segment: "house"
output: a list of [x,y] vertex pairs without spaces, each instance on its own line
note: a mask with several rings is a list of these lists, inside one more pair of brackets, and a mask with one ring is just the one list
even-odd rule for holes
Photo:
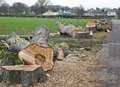
[[62,10],[64,11],[60,10],[59,11],[59,16],[72,17],[76,16],[77,15],[70,10]]
[[97,8],[99,9],[91,9],[87,10],[84,14],[84,16],[95,17],[108,17],[106,16],[110,17],[114,17],[117,16],[116,9],[112,9],[106,8],[101,9]]
[[44,17],[55,17],[60,16],[67,17],[71,17],[75,16],[75,13],[71,13],[73,12],[69,10],[62,10],[64,11],[60,10],[57,12],[53,12],[49,10],[41,15]]
[[87,10],[84,14],[84,16],[88,16],[92,17],[95,16],[95,10],[94,9],[91,9]]
[[42,16],[47,17],[51,16],[54,17],[59,16],[59,12],[53,12],[49,10],[48,11],[42,14]]
[[107,12],[107,16],[117,16],[117,14],[115,10],[108,10]]

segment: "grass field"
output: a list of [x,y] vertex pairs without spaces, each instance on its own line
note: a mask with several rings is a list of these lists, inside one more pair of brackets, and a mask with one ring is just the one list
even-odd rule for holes
[[[51,32],[55,32],[57,31],[56,26],[56,24],[57,18],[37,18],[33,17],[35,18],[25,17],[26,18],[20,17],[0,17],[0,34],[4,35],[9,33],[12,32],[17,32],[19,34],[28,34],[26,33],[34,31],[37,26],[42,25],[47,25],[50,29]],[[68,24],[72,24],[76,26],[85,26],[88,20],[89,19],[71,19],[64,18],[60,20],[63,22],[61,23]]]

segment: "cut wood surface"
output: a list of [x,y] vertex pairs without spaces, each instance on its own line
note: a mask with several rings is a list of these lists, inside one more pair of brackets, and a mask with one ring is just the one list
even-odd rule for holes
[[41,65],[14,65],[12,66],[1,66],[1,68],[0,66],[1,70],[14,71],[33,71],[41,67]]
[[80,39],[90,38],[90,36],[89,32],[75,32],[73,38],[82,38]]
[[86,26],[87,27],[96,27],[96,24],[94,20],[89,20]]
[[64,49],[62,48],[58,48],[58,53],[59,53],[57,57],[58,60],[63,60],[64,58]]
[[42,66],[45,71],[50,70],[52,69],[54,64],[53,61],[53,49],[50,47],[42,47],[36,44],[30,44],[28,47],[20,51],[18,55],[21,60],[26,61],[24,62],[28,64],[31,65],[29,64],[35,65],[33,64],[41,65],[42,65]]

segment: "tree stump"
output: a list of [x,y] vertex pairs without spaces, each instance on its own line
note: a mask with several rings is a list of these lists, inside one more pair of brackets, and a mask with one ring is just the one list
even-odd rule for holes
[[91,38],[91,34],[90,36],[89,32],[75,32],[73,36],[73,38],[76,38],[87,39]]
[[3,66],[1,67],[2,73],[2,82],[3,84],[8,86],[9,85],[17,84],[18,83],[22,84],[22,87],[29,87],[34,84],[40,82],[45,82],[47,79],[46,73],[44,72],[42,68],[36,65],[18,65],[16,66]]

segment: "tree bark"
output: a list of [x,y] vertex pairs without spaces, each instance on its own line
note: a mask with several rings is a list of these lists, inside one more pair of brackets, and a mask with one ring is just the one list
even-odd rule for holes
[[8,45],[8,50],[11,51],[16,51],[14,52],[18,51],[17,52],[27,47],[27,46],[31,43],[23,38],[21,38],[15,33],[11,33],[8,37],[6,41],[6,42]]
[[74,31],[76,27],[72,25],[65,26],[58,21],[56,24],[59,31],[61,35],[64,35],[73,36],[73,31]]

